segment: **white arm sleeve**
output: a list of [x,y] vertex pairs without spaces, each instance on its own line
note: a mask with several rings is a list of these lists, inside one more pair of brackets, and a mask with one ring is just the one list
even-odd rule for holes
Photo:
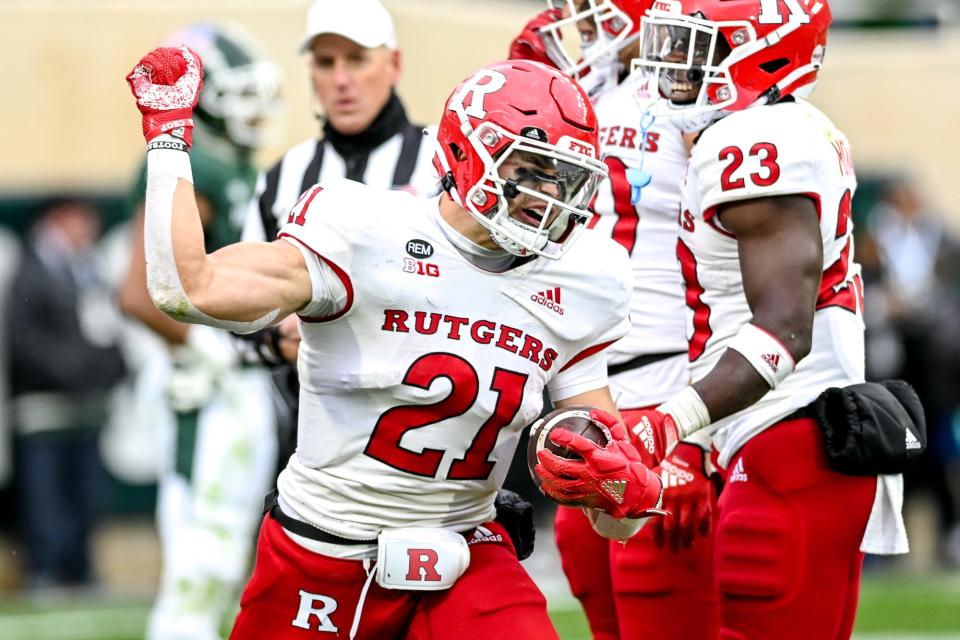
[[240,322],[216,319],[202,312],[190,301],[184,289],[177,270],[174,254],[172,236],[173,201],[178,179],[182,178],[192,183],[192,173],[188,153],[172,149],[152,149],[147,156],[147,183],[145,204],[144,239],[148,290],[152,299],[158,308],[172,318],[178,321],[211,326],[238,333],[251,333],[270,325],[280,315],[280,310],[275,310],[251,322]]

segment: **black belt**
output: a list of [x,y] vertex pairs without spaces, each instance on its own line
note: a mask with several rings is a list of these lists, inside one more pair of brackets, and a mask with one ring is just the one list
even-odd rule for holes
[[375,545],[378,540],[360,540],[345,538],[322,530],[307,523],[289,516],[280,509],[278,502],[278,493],[275,489],[265,496],[263,513],[267,513],[286,530],[297,535],[316,541],[327,543],[343,545]]
[[682,351],[675,352],[640,355],[625,362],[608,366],[608,375],[614,375],[642,367],[664,360],[677,356],[685,354],[687,352]]

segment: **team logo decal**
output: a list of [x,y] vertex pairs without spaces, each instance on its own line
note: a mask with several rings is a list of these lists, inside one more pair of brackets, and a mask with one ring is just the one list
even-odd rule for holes
[[431,257],[434,252],[433,246],[427,241],[420,239],[409,239],[406,244],[406,250],[409,255],[415,258],[424,259]]
[[338,608],[338,601],[331,597],[319,594],[310,593],[299,589],[299,605],[296,617],[291,621],[292,626],[303,629],[336,634],[339,630],[336,624],[332,621],[331,616]]
[[507,80],[506,76],[496,70],[484,69],[478,72],[463,84],[460,91],[451,99],[450,109],[457,112],[474,118],[481,119],[485,118],[487,113],[484,103],[485,97],[500,90],[505,85]]

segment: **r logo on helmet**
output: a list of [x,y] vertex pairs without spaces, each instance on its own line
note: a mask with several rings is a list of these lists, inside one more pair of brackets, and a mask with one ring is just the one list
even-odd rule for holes
[[[469,116],[479,119],[486,118],[486,110],[484,104],[485,97],[500,90],[506,83],[506,77],[500,72],[489,69],[482,69],[466,82],[464,84],[460,92],[451,103],[451,110],[461,110]],[[465,105],[468,96],[470,100],[469,106]],[[484,79],[486,82],[481,83]]]

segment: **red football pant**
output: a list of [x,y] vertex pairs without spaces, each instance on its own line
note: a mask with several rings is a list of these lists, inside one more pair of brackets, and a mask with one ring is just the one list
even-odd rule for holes
[[715,558],[721,603],[721,640],[833,640],[850,638],[854,622],[863,557],[859,547],[872,506],[876,487],[875,477],[848,476],[834,472],[827,467],[820,429],[812,418],[781,422],[751,439],[731,461],[726,484],[719,501],[720,511],[716,542]]
[[[696,538],[692,548],[673,551],[667,545],[660,549],[654,544],[650,530],[645,528],[624,544],[601,537],[593,529],[579,508],[558,507],[555,523],[555,535],[564,570],[572,591],[584,608],[594,640],[697,640],[717,637],[719,626],[718,600],[713,571],[713,536]],[[630,409],[620,412],[628,426],[633,423]]]
[[625,544],[599,537],[579,508],[559,507],[555,523],[555,534],[564,570],[572,591],[583,606],[594,640],[686,640],[716,638],[719,624],[718,601],[712,572],[713,538],[697,538],[692,548],[673,551],[668,547],[656,548],[649,530],[642,530]]
[[[470,543],[471,565],[449,590],[417,592],[384,589],[372,581],[363,604],[356,638],[372,640],[442,640],[446,639],[513,640],[532,638],[551,640],[558,637],[548,616],[544,597],[520,564],[505,531],[496,522],[485,525],[501,540]],[[262,523],[254,572],[241,598],[241,609],[230,637],[234,640],[308,640],[349,638],[361,591],[367,578],[361,561],[337,559],[313,553],[299,546],[288,537],[277,522],[268,516]]]

